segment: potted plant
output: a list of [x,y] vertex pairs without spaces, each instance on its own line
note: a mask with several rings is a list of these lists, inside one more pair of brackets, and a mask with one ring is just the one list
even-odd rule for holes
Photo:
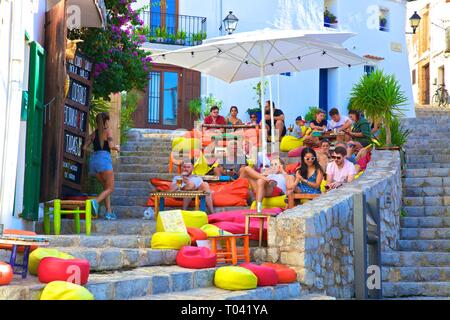
[[[394,149],[394,148],[398,149],[402,148],[404,144],[406,144],[408,136],[410,135],[411,131],[410,129],[405,129],[401,124],[399,118],[394,118],[390,125],[391,143],[392,147],[379,147],[376,149]],[[386,146],[386,131],[384,127],[380,127],[380,132],[377,138],[379,142],[382,146]]]
[[195,117],[199,117],[201,115],[202,107],[202,100],[201,98],[197,98],[189,101],[189,112],[195,116]]
[[178,45],[184,45],[186,40],[187,34],[186,36],[186,32],[182,31],[177,31],[176,36],[176,37],[175,43]]
[[319,109],[319,107],[312,106],[310,107],[309,108],[307,114],[306,114],[304,119],[306,123],[308,123],[314,120],[315,120],[315,116],[317,112]]
[[381,123],[385,131],[385,138],[384,147],[393,147],[392,141],[391,126],[399,115],[403,115],[403,110],[399,107],[406,105],[408,99],[402,90],[398,82],[393,75],[387,75],[381,70],[377,69],[369,75],[363,75],[360,80],[352,89],[350,97],[351,104],[351,108],[362,112],[366,118],[375,123]]
[[166,42],[174,44],[176,41],[176,35],[174,34],[168,34],[166,41]]
[[324,12],[324,26],[326,27],[330,27],[332,23],[333,24],[336,24],[338,22],[336,16],[333,14],[326,8]]
[[156,42],[163,43],[167,38],[168,37],[167,32],[165,27],[159,28],[161,27],[157,27],[156,29],[155,27]]

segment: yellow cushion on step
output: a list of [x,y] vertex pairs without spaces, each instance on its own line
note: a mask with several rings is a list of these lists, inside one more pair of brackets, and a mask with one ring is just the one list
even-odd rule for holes
[[[181,211],[184,223],[186,227],[200,228],[204,225],[208,223],[208,218],[206,213],[202,211],[185,211],[183,210]],[[165,231],[160,215],[158,215],[156,225],[156,232],[163,232]]]
[[184,151],[182,152],[187,152],[196,149],[200,149],[201,145],[200,139],[193,138],[177,137],[179,138],[174,138],[172,141],[172,151],[178,152],[182,150]]
[[28,266],[29,273],[33,275],[37,275],[38,274],[38,270],[39,264],[42,259],[46,257],[53,257],[63,259],[75,259],[72,255],[65,253],[55,249],[47,248],[37,248],[37,249],[30,253],[29,257]]
[[[285,203],[286,198],[286,194],[281,196],[267,198],[263,198],[262,205],[263,209],[270,208],[285,208],[286,206],[286,201]],[[253,201],[251,208],[252,210],[256,209],[256,201]]]
[[[220,234],[220,228],[214,225],[210,224],[203,225],[200,229],[206,233],[208,237],[217,236],[221,235]],[[231,235],[232,233],[222,230],[223,231],[223,235]]]
[[187,245],[191,245],[191,240],[189,234],[185,233],[175,232],[158,232],[153,235],[151,241],[151,249],[172,249],[177,250]]
[[300,147],[303,146],[303,138],[298,138],[291,136],[284,136],[281,141],[280,144],[280,151],[283,152],[288,152],[292,150]]
[[47,284],[41,293],[40,300],[94,300],[93,294],[83,287],[69,282],[61,281],[54,281]]
[[220,267],[220,268],[216,270],[214,278],[214,282],[215,286],[222,289],[231,290],[246,290],[255,289],[257,286],[257,278],[255,274],[251,271],[243,267],[231,266]]

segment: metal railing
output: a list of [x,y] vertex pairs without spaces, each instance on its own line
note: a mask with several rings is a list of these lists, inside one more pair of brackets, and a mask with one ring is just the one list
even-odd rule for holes
[[[380,202],[379,198],[372,198],[368,199],[363,193],[354,194],[354,215],[353,219],[354,227],[354,273],[355,299],[382,299],[382,282],[381,249],[381,230]],[[367,221],[369,216],[372,220],[368,225]]]
[[159,12],[143,11],[141,17],[145,24],[149,29],[148,41],[154,43],[160,43],[187,46],[191,46],[201,44],[202,40],[206,39],[206,17],[202,17],[182,15],[162,13]]

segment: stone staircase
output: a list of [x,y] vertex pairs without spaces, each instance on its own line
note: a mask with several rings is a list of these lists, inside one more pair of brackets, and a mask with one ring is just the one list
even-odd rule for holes
[[403,217],[401,217],[401,233],[397,251],[383,253],[383,292],[385,297],[390,298],[423,299],[438,299],[450,297],[450,111],[420,109],[416,108],[417,118],[404,120],[405,127],[412,129],[406,148],[406,167],[403,180]]

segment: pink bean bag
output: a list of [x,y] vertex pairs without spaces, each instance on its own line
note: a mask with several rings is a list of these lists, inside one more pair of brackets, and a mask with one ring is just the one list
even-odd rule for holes
[[[241,234],[245,232],[245,223],[234,222],[228,221],[224,221],[220,222],[217,222],[212,225],[214,225],[221,229],[229,232],[233,234]],[[249,233],[251,234],[249,238],[252,240],[259,240],[260,223],[258,219],[251,219],[250,224]],[[267,240],[267,224],[268,223],[264,222],[263,231],[263,240]]]
[[258,286],[273,286],[277,285],[278,281],[278,278],[277,273],[274,269],[267,267],[258,265],[251,263],[244,263],[239,266],[245,268],[251,271],[257,276],[258,280]]
[[196,241],[199,240],[207,240],[207,235],[204,231],[199,228],[190,227],[186,227],[187,231],[191,239],[191,245],[196,245]]
[[184,268],[195,269],[212,268],[216,266],[217,261],[217,257],[215,253],[211,252],[211,250],[205,247],[183,246],[179,251],[176,257],[176,264]]
[[288,157],[300,157],[301,155],[302,150],[306,147],[303,146],[301,147],[299,147],[288,152]]
[[49,283],[55,281],[65,281],[73,283],[80,285],[85,285],[88,281],[90,269],[90,265],[88,260],[80,259],[63,259],[51,257],[46,257],[41,260],[39,264],[38,271],[38,278],[41,283]]
[[[226,221],[235,222],[245,222],[245,214],[250,213],[256,213],[256,210],[248,209],[243,209],[245,210],[241,210],[222,212],[211,214],[208,216],[208,220],[210,224],[218,222]],[[279,213],[283,212],[283,209],[279,208],[272,208],[268,209],[263,209],[263,212],[280,214]]]

